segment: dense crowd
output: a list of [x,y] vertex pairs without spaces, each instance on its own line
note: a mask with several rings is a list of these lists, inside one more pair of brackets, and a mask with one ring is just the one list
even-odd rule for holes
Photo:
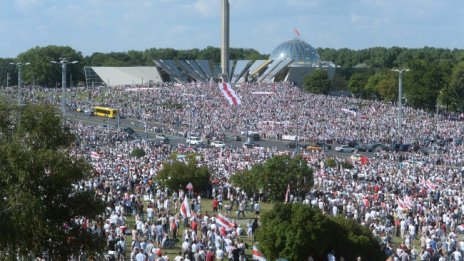
[[[306,141],[321,141],[379,143],[403,142],[416,143],[429,152],[411,150],[407,152],[381,151],[364,163],[352,158],[353,169],[344,169],[339,165],[329,167],[326,163],[327,155],[323,152],[301,152],[314,170],[314,186],[310,193],[291,197],[291,201],[307,204],[331,215],[343,215],[369,227],[378,238],[391,260],[463,260],[464,249],[463,200],[464,173],[463,164],[464,146],[458,141],[462,139],[463,122],[451,120],[447,117],[405,107],[400,131],[397,122],[397,108],[392,104],[350,98],[308,94],[286,83],[268,84],[244,84],[234,87],[243,103],[235,108],[226,104],[215,84],[191,84],[161,86],[148,90],[135,88],[127,92],[127,87],[101,87],[93,89],[70,89],[68,109],[86,108],[96,105],[105,105],[119,109],[121,116],[141,119],[166,126],[165,131],[174,133],[187,126],[207,137],[220,137],[220,133],[237,134],[245,130],[257,131],[265,139],[280,139],[285,135],[295,135]],[[71,153],[76,156],[87,158],[95,168],[96,174],[93,179],[79,183],[80,189],[95,189],[108,204],[107,219],[102,221],[110,250],[117,256],[118,252],[130,252],[131,260],[166,260],[163,249],[171,247],[174,242],[181,241],[182,250],[173,260],[240,260],[245,246],[242,235],[253,238],[254,230],[258,227],[259,195],[247,195],[227,182],[229,177],[239,170],[246,169],[281,152],[271,148],[235,148],[177,147],[155,144],[149,140],[131,140],[126,132],[79,123],[71,123],[73,130],[79,138],[79,145]],[[192,195],[185,187],[171,192],[152,181],[172,153],[186,153],[192,150],[202,155],[198,163],[209,167],[216,181],[214,189],[205,195]],[[56,104],[60,103],[59,92],[30,87],[30,91],[22,93],[26,101]],[[234,228],[226,230],[217,225],[217,214],[201,210],[202,196],[213,197],[216,211],[231,219]],[[185,194],[189,196],[189,205],[193,214],[187,219],[178,213]],[[133,148],[142,148],[147,154],[139,159],[129,157]],[[126,219],[129,214],[136,218],[136,227],[127,227]],[[254,213],[245,213],[249,220],[239,221],[238,213],[245,214],[244,209],[252,209]],[[401,238],[402,244],[395,248],[392,244],[393,235]],[[127,233],[132,235],[131,249],[125,249]],[[14,89],[1,90],[16,98]],[[346,160],[333,155],[338,163]],[[185,228],[180,235],[180,226]]]

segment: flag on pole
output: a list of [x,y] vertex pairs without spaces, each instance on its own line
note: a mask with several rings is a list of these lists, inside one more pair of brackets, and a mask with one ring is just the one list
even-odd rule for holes
[[290,184],[288,184],[287,189],[285,195],[285,202],[286,204],[289,200],[290,192]]
[[224,82],[218,84],[220,90],[223,95],[226,99],[228,101],[229,105],[239,105],[241,104],[241,100],[240,99],[237,95],[235,91],[231,88],[230,84],[224,81]]
[[298,29],[296,28],[294,28],[294,32],[298,38],[299,36],[300,38],[300,33]]
[[227,229],[235,229],[235,227],[232,221],[228,218],[219,213],[218,213],[216,217],[216,221],[217,225],[224,227]]
[[187,196],[185,196],[183,202],[182,202],[180,211],[183,218],[187,218],[191,217],[191,212],[190,207],[189,205]]
[[267,261],[267,260],[259,249],[256,243],[255,245],[254,243],[252,251],[252,256],[253,260],[263,261]]

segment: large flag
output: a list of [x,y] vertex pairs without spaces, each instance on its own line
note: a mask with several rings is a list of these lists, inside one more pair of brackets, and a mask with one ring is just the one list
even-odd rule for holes
[[216,221],[217,225],[224,227],[227,229],[235,229],[235,227],[231,220],[219,213],[218,213],[216,217]]
[[220,90],[223,95],[226,99],[228,101],[229,105],[240,105],[241,103],[240,99],[237,95],[235,91],[231,88],[230,84],[226,82],[223,82],[218,84]]
[[183,218],[187,218],[191,217],[191,212],[190,207],[189,205],[187,196],[184,196],[184,199],[181,205],[181,207],[180,211]]
[[252,252],[252,256],[253,260],[263,261],[267,261],[267,260],[258,248],[258,247],[255,243],[253,246]]

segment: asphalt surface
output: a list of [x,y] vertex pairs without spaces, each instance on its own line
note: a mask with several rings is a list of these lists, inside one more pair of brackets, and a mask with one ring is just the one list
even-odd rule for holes
[[[88,116],[83,113],[77,112],[67,112],[65,116],[68,120],[76,121],[88,124],[92,124],[110,128],[118,128],[123,129],[128,127],[132,128],[135,132],[133,136],[137,138],[142,138],[155,139],[156,135],[162,134],[169,139],[169,144],[176,146],[179,144],[186,144],[186,138],[180,135],[176,135],[150,132],[145,130],[151,130],[155,127],[163,127],[166,129],[171,127],[171,126],[153,122],[144,122],[137,119],[128,118],[120,119],[112,119],[96,116]],[[296,152],[295,148],[289,148],[288,145],[291,141],[273,140],[261,140],[252,142],[261,147],[273,148],[279,151],[285,151]],[[238,134],[226,133],[226,137],[224,141],[227,147],[237,148],[238,147],[242,147],[246,141],[247,137],[241,137],[243,141],[235,141],[235,137]],[[348,157],[352,155],[352,153],[345,153],[337,152],[333,149],[340,144],[331,144],[332,149],[326,150],[325,154],[343,157]],[[359,153],[368,157],[372,157],[375,153]]]

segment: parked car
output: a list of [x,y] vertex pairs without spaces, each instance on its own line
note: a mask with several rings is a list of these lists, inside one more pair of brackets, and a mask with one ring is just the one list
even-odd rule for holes
[[122,130],[126,132],[130,135],[131,135],[136,132],[130,127],[127,127]]
[[210,145],[213,147],[220,148],[225,148],[226,146],[226,144],[222,141],[212,141]]
[[353,153],[355,150],[356,149],[347,145],[340,145],[342,146],[338,146],[334,149],[338,152],[344,152]]
[[169,144],[169,140],[166,136],[158,134],[154,136],[156,137],[154,138],[158,141],[159,141],[164,144]]
[[242,131],[241,134],[242,135],[247,137],[253,141],[258,141],[260,140],[260,136],[258,132],[250,131]]
[[327,144],[328,143],[320,142],[315,143],[320,147],[322,148],[320,149],[327,150],[331,150],[332,148],[332,146]]
[[188,136],[186,140],[186,143],[190,145],[198,145],[202,144],[202,142],[200,138],[201,137],[193,136]]
[[251,141],[246,141],[248,142],[243,143],[243,146],[247,148],[259,147],[259,146],[258,144]]
[[295,149],[297,146],[299,149],[304,148],[307,146],[308,146],[308,144],[298,143],[294,142],[296,141],[292,141],[288,143],[287,146],[287,147],[291,149]]

